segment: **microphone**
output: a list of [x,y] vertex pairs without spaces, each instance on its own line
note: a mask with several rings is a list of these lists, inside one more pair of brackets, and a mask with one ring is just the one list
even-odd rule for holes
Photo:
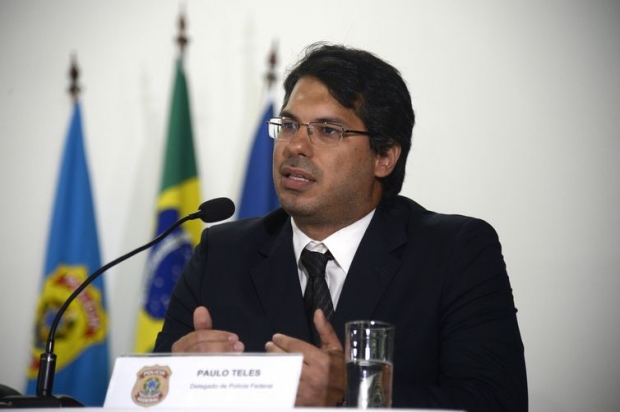
[[[221,221],[227,219],[233,215],[235,211],[235,204],[228,198],[222,197],[203,202],[199,207],[198,211],[187,216],[186,220],[192,220],[199,218],[206,223],[212,223]],[[181,220],[179,224],[183,223],[185,220]]]
[[200,219],[207,224],[227,219],[233,215],[235,210],[235,204],[228,198],[223,197],[205,201],[199,206],[199,210],[178,220],[150,242],[131,251],[108,263],[89,275],[85,281],[76,288],[60,308],[54,318],[49,331],[45,352],[41,353],[36,393],[36,397],[20,396],[8,396],[0,399],[0,407],[18,408],[23,407],[31,408],[42,407],[53,407],[84,406],[72,398],[64,396],[54,397],[52,393],[56,362],[56,356],[54,352],[55,334],[61,318],[70,304],[90,283],[107,270],[133,256],[151,247],[163,239],[183,223],[190,220]]

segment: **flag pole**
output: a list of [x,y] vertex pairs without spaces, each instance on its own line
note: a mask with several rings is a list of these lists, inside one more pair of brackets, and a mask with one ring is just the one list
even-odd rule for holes
[[268,70],[265,76],[268,91],[271,91],[274,84],[277,79],[275,68],[277,64],[278,59],[277,58],[277,43],[275,40],[272,45],[272,48],[268,56]]
[[[200,187],[194,149],[188,85],[186,80],[183,61],[185,51],[189,42],[186,32],[187,24],[185,10],[181,9],[176,23],[178,30],[174,39],[178,46],[179,54],[176,59],[175,70],[162,167],[161,181],[155,208],[156,216],[156,236],[171,224],[170,219],[177,219],[194,211],[200,202]],[[167,246],[157,245],[150,251],[145,270],[144,295],[139,311],[134,343],[134,353],[144,353],[153,351],[158,334],[162,329],[170,296],[182,270],[200,239],[202,228],[201,222],[193,221],[176,230],[169,239],[174,239]]]
[[79,73],[79,68],[77,64],[77,58],[74,52],[71,57],[71,64],[69,74],[71,81],[68,91],[72,98],[74,103],[78,100],[81,89],[80,89],[78,81],[80,72]]
[[178,27],[179,32],[177,38],[176,36],[176,41],[179,47],[180,56],[183,57],[185,52],[186,45],[190,42],[186,34],[186,21],[184,9],[179,12]]
[[[56,330],[61,318],[69,304],[78,295],[75,292],[65,301],[63,306],[57,311],[54,320],[51,325],[48,334],[47,342],[45,347],[45,351],[41,356],[37,381],[36,395],[40,397],[53,397],[52,392],[55,374],[56,364],[56,355],[54,352],[54,341]],[[76,54],[72,52],[69,72],[70,84],[68,91],[72,99],[74,104],[78,101],[80,90],[78,82],[79,76],[79,68],[77,64]]]

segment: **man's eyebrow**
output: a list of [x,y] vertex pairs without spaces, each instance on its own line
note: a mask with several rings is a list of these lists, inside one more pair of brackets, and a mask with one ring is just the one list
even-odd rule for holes
[[319,118],[315,120],[313,120],[313,122],[324,123],[329,123],[336,124],[342,126],[346,123],[341,119],[339,118],[327,117],[323,117],[325,118]]
[[[347,124],[341,118],[331,117],[320,117],[322,118],[317,118],[310,121],[310,122],[315,123],[331,123],[336,124],[341,126],[345,126]],[[296,121],[300,120],[293,114],[285,110],[280,113],[280,117],[283,117],[288,118]]]
[[285,110],[285,111],[280,112],[280,117],[283,117],[295,120],[297,121],[298,119],[296,116],[289,112]]

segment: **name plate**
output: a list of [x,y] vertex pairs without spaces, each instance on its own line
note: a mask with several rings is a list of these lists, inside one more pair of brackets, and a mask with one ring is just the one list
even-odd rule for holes
[[198,354],[184,355],[158,354],[117,357],[103,408],[140,408],[144,407],[177,408],[250,408],[293,408],[302,366],[303,356],[298,354]]

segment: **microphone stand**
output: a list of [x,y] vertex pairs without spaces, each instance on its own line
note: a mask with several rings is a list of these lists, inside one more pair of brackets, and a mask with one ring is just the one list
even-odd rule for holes
[[149,248],[163,239],[184,222],[200,218],[206,221],[204,217],[205,212],[203,207],[207,202],[200,206],[200,210],[184,217],[174,223],[158,236],[148,243],[106,264],[91,274],[83,283],[78,286],[60,308],[55,316],[49,331],[45,352],[41,354],[37,381],[36,396],[10,395],[0,399],[0,408],[46,408],[69,407],[80,407],[85,406],[73,398],[64,395],[56,396],[52,395],[53,384],[55,375],[56,360],[57,356],[54,352],[55,333],[62,316],[72,301],[91,283],[100,275],[108,269]]

